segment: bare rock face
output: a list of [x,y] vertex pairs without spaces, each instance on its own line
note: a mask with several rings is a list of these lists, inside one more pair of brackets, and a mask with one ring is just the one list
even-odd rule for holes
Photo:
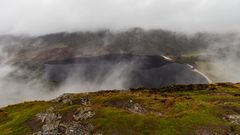
[[[193,84],[200,83],[206,84],[210,82],[207,77],[193,67],[187,64],[181,64],[162,56],[139,55],[121,54],[112,54],[110,55],[106,55],[95,57],[86,57],[76,58],[59,61],[50,61],[45,64],[45,72],[44,79],[57,81],[58,82],[64,82],[70,80],[78,80],[82,87],[92,89],[90,90],[107,89],[130,88],[148,87],[149,88],[157,88],[171,84]],[[92,85],[83,86],[87,84],[91,84]]]

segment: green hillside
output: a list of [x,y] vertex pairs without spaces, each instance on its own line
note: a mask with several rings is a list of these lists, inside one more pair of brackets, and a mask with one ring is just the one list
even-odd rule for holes
[[220,84],[200,85],[175,85],[166,87],[159,89],[141,89],[119,90],[102,91],[89,93],[69,94],[65,94],[51,101],[40,101],[26,102],[14,105],[10,105],[0,109],[0,135],[48,134],[58,134],[79,135],[83,134],[90,135],[164,135],[235,135],[240,134],[240,84],[222,83]]

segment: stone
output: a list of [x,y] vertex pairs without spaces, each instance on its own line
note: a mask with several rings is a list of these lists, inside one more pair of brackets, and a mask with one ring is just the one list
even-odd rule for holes
[[70,97],[74,94],[68,93],[66,93],[50,101],[54,102],[58,102],[58,103],[62,102],[63,103],[72,105],[72,101]]
[[81,98],[81,103],[82,105],[86,105],[90,104],[90,100],[87,98]]
[[84,105],[86,106],[90,104],[90,101],[88,97],[82,97],[79,99],[73,100],[73,104],[77,104]]
[[39,113],[35,116],[40,120],[41,120],[42,123],[44,123],[42,127],[42,130],[38,132],[37,133],[37,134],[46,135],[56,135],[60,134],[59,130],[58,129],[62,116],[60,114],[53,111],[55,109],[51,107],[45,112],[43,113]]
[[224,117],[224,119],[229,121],[233,124],[236,125],[240,125],[240,115],[228,115]]
[[70,125],[66,128],[65,133],[67,135],[91,135],[91,133],[93,130],[93,126],[90,124],[84,124],[86,125],[82,124],[75,123],[71,125]]
[[63,99],[62,102],[62,103],[67,104],[73,105],[72,104],[72,100],[68,98],[67,99]]
[[135,113],[145,113],[146,111],[146,109],[144,108],[138,103],[133,102],[133,100],[129,100],[127,105],[127,109],[132,112]]
[[81,120],[85,120],[91,118],[95,115],[95,112],[93,111],[92,110],[90,107],[80,107],[82,108],[78,108],[75,112],[73,116],[74,120],[78,121]]
[[85,123],[82,121],[91,118],[95,115],[95,112],[89,107],[82,107],[77,109],[74,114],[72,114],[74,119],[71,121],[63,123],[62,118],[62,117],[59,112],[55,112],[53,107],[50,107],[44,112],[39,113],[36,115],[37,119],[41,120],[41,121],[43,124],[41,130],[35,133],[32,134],[35,135],[92,135],[94,130],[94,127],[89,123]]

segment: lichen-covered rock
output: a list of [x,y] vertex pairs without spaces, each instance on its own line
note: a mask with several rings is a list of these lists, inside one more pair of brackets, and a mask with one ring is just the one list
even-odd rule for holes
[[127,105],[127,109],[132,112],[135,113],[145,113],[146,111],[146,109],[144,108],[138,103],[133,102],[133,100],[129,100]]
[[224,119],[229,121],[233,124],[236,125],[240,125],[240,115],[228,115],[224,117]]
[[55,135],[60,134],[59,130],[58,129],[62,116],[59,113],[55,112],[54,113],[54,108],[52,107],[50,107],[47,111],[43,113],[39,113],[36,115],[38,119],[42,121],[42,123],[44,123],[44,125],[42,127],[41,131],[37,132],[37,134],[46,135]]
[[78,135],[90,135],[93,133],[94,127],[89,123],[83,123],[82,121],[93,117],[95,114],[95,112],[89,107],[82,107],[77,109],[72,116],[74,119],[71,121],[65,122],[61,119],[64,118],[57,112],[55,112],[53,107],[50,107],[50,108],[45,111],[47,112],[42,112],[37,114],[36,117],[43,123],[42,128],[41,130],[33,134],[34,135]]
[[75,124],[68,125],[65,131],[65,134],[68,135],[91,135],[94,128],[93,127],[91,124],[85,124],[73,123]]
[[80,100],[82,105],[86,105],[90,104],[90,100],[87,98],[81,98],[81,100]]
[[62,102],[63,103],[72,105],[72,103],[71,96],[74,95],[70,93],[66,93],[50,101],[54,102],[58,102],[58,103]]
[[84,105],[86,106],[90,104],[90,101],[88,97],[81,97],[80,99],[76,99],[72,101],[73,104],[77,104]]
[[63,99],[62,102],[63,103],[72,105],[72,100],[68,98],[67,99]]
[[75,112],[73,116],[74,120],[78,121],[79,120],[85,120],[91,118],[95,115],[95,112],[93,111],[92,110],[90,107],[80,107],[82,108],[78,108]]

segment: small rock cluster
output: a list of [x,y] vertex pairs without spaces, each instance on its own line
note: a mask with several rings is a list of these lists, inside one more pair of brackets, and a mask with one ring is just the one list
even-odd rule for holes
[[65,135],[92,135],[92,133],[88,131],[93,131],[94,127],[90,124],[80,124],[74,123],[70,125],[61,125],[66,129],[65,131]]
[[75,112],[73,116],[73,118],[77,121],[81,120],[85,120],[91,118],[95,115],[95,112],[92,111],[90,107],[80,107],[82,108],[78,108]]
[[47,111],[43,113],[44,112],[39,113],[36,115],[37,119],[41,120],[42,123],[44,123],[42,127],[42,130],[36,133],[33,134],[36,135],[56,135],[60,134],[58,128],[59,127],[62,116],[58,113],[55,113],[53,110],[55,109],[52,107],[50,107]]
[[50,107],[46,112],[42,113],[39,113],[35,116],[43,123],[41,131],[38,132],[33,134],[34,135],[58,135],[62,134],[67,135],[90,135],[94,128],[91,124],[86,124],[80,123],[87,119],[92,118],[95,114],[96,113],[92,111],[90,107],[84,107],[78,108],[75,112],[73,116],[74,120],[73,121],[69,123],[65,123],[61,121],[62,117],[59,113],[55,112],[53,107]]
[[52,102],[59,103],[69,104],[70,105],[75,104],[78,103],[76,104],[86,105],[90,104],[90,100],[87,98],[80,98],[79,100],[73,101],[72,102],[71,98],[73,94],[69,93],[66,93],[62,95],[50,101]]
[[62,102],[63,103],[72,105],[72,100],[69,98],[73,95],[69,93],[66,93],[60,96],[55,99],[51,100],[53,102],[58,102],[58,103]]
[[[93,133],[94,128],[90,123],[86,123],[85,120],[92,118],[95,114],[91,107],[84,106],[84,107],[77,108],[71,115],[70,117],[73,118],[69,121],[64,121],[64,116],[57,112],[55,110],[52,106],[44,112],[39,113],[36,115],[37,119],[41,121],[42,125],[41,130],[33,134],[34,135],[92,135]],[[65,94],[51,101],[54,102],[72,103],[72,101],[70,98],[71,95],[67,94]],[[88,99],[81,98],[81,104],[84,105],[90,104]]]
[[86,105],[90,104],[90,100],[87,98],[81,98],[80,100],[80,104],[85,105]]
[[82,98],[75,100],[72,101],[73,104],[78,104],[85,105],[85,106],[90,104],[90,101],[88,97],[82,97]]
[[229,121],[233,124],[236,125],[240,125],[240,115],[228,115],[224,117],[224,119]]
[[145,113],[146,111],[146,109],[142,107],[139,103],[135,103],[133,100],[129,100],[127,104],[127,110],[134,113]]

